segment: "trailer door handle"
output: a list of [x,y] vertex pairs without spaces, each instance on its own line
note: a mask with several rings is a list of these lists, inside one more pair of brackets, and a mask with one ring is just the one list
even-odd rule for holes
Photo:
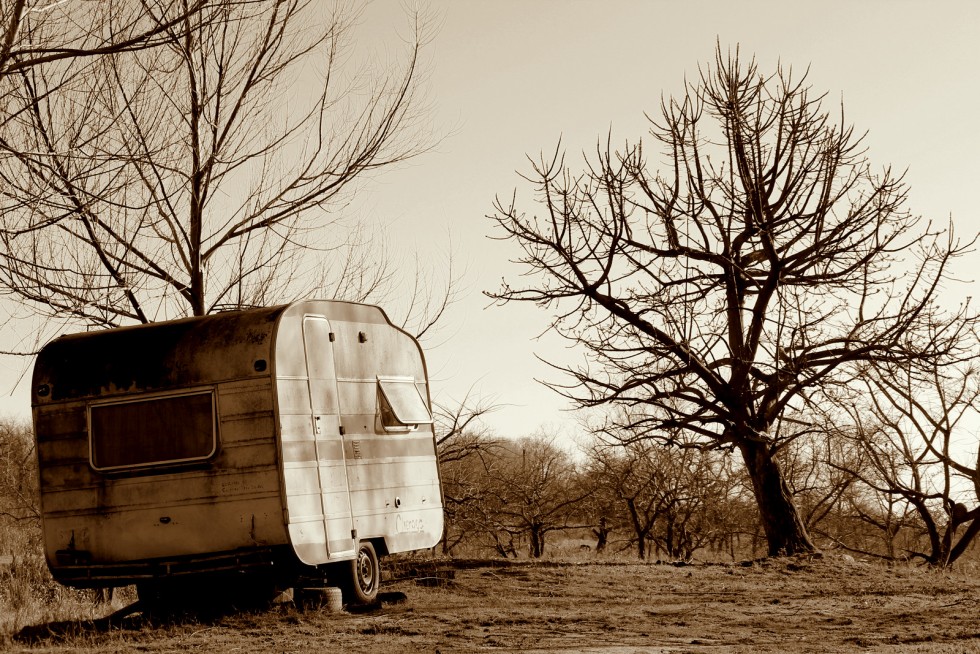
[[321,429],[320,416],[315,416],[314,421],[314,430],[316,434],[320,434],[321,433]]

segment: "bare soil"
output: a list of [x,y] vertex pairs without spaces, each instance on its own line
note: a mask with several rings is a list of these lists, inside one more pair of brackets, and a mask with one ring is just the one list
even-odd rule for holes
[[980,652],[980,579],[968,572],[942,572],[910,566],[891,566],[829,556],[815,559],[790,558],[721,565],[676,565],[617,562],[457,562],[403,569],[384,586],[381,605],[365,610],[304,609],[293,602],[282,602],[265,611],[165,620],[140,614],[85,622],[61,622],[30,626],[7,638],[5,645],[15,651],[72,652],[364,652],[388,654],[403,652],[582,652],[610,654],[649,652]]

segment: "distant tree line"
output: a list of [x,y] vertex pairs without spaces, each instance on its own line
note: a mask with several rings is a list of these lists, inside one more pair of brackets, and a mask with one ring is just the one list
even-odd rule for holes
[[[29,424],[9,419],[0,419],[0,561],[10,562],[30,559],[35,568],[43,568],[40,499],[33,432]],[[0,566],[0,579],[3,579],[3,566]],[[5,599],[0,588],[0,600]]]
[[[739,560],[768,554],[768,543],[755,504],[749,475],[733,457],[675,434],[670,445],[625,434],[594,433],[587,444],[571,448],[545,433],[517,438],[501,438],[476,427],[477,421],[461,420],[457,412],[455,433],[443,427],[440,448],[447,521],[442,553],[463,556],[536,557],[567,554],[578,549],[598,555],[634,556],[642,560]],[[939,567],[950,566],[973,549],[980,526],[980,482],[975,463],[980,440],[969,426],[977,424],[980,377],[968,366],[954,376],[949,369],[926,380],[895,373],[886,378],[866,377],[866,392],[842,395],[834,406],[795,422],[800,425],[776,454],[791,497],[817,548],[890,561],[916,561]]]

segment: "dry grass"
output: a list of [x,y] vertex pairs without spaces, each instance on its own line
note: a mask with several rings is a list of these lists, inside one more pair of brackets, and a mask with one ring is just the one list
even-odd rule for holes
[[62,621],[87,621],[102,617],[108,612],[120,609],[136,600],[133,589],[121,589],[113,594],[112,602],[97,601],[95,592],[67,588],[54,582],[40,553],[33,553],[25,556],[5,557],[0,562],[0,640],[27,626]]
[[91,615],[38,614],[40,621],[15,633],[7,632],[6,645],[16,651],[73,652],[282,652],[327,651],[359,652],[576,651],[624,654],[631,652],[837,652],[854,650],[900,652],[980,652],[980,625],[976,621],[980,580],[968,572],[940,572],[908,566],[887,566],[829,556],[820,560],[780,559],[747,564],[678,566],[620,562],[564,563],[458,562],[453,565],[455,578],[437,580],[431,569],[414,572],[424,578],[422,583],[412,577],[386,583],[386,603],[372,611],[332,614],[324,610],[302,610],[286,602],[264,612],[163,620],[137,614],[114,620],[93,620]]

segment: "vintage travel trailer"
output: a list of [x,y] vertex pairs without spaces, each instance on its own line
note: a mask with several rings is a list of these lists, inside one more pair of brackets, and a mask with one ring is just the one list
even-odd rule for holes
[[433,547],[442,535],[443,512],[426,368],[420,345],[375,306],[311,299],[280,306],[65,336],[50,342],[39,354],[33,376],[32,402],[39,463],[46,562],[57,581],[76,587],[109,587],[137,583],[142,600],[174,590],[215,586],[215,575],[281,587],[319,577],[344,588],[346,601],[371,602],[380,582],[378,556]]

